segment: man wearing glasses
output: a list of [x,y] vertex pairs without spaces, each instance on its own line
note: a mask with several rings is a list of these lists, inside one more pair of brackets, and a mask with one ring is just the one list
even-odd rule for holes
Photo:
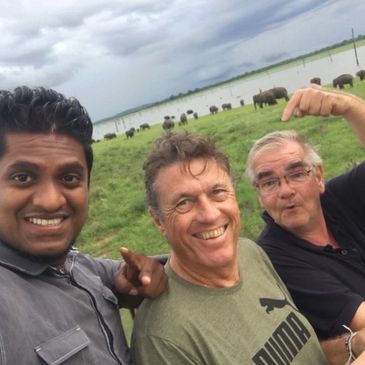
[[[308,319],[316,331],[331,365],[349,363],[365,350],[365,161],[351,171],[336,177],[325,184],[322,160],[315,149],[297,131],[274,131],[256,141],[249,154],[247,164],[247,176],[254,186],[260,202],[265,211],[262,216],[267,224],[257,240],[269,256],[279,274],[287,286],[298,308]],[[288,103],[282,115],[282,120],[287,121],[293,113],[300,117],[307,115],[327,116],[332,115],[342,116],[349,124],[360,140],[365,146],[365,101],[349,94],[327,91],[315,87],[297,90]]]

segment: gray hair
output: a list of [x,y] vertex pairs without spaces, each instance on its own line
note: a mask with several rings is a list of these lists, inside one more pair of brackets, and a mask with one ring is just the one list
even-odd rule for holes
[[318,147],[313,145],[309,143],[303,135],[294,130],[285,130],[281,131],[275,131],[267,134],[261,138],[256,141],[253,146],[250,150],[248,156],[246,166],[246,175],[251,183],[254,183],[255,177],[253,169],[253,165],[259,155],[263,153],[283,146],[289,142],[294,141],[298,143],[304,149],[306,161],[315,167],[322,164],[322,160],[318,153]]

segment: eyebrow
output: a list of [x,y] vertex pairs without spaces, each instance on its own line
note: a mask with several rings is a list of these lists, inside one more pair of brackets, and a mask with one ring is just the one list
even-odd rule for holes
[[[285,167],[285,171],[289,171],[288,172],[300,167],[304,167],[306,163],[305,162],[304,160],[298,160],[290,163]],[[266,170],[259,172],[256,178],[256,180],[260,180],[266,177],[270,176],[275,175],[275,171],[271,170]]]
[[[26,161],[15,161],[14,163],[10,164],[7,168],[7,170],[39,170],[41,167],[37,164],[32,162]],[[85,170],[84,166],[78,162],[71,162],[60,166],[59,167],[60,170],[65,171],[69,170],[74,171],[79,171],[81,172]]]

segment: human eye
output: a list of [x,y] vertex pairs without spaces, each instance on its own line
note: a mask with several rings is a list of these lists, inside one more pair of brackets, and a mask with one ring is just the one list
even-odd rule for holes
[[264,180],[260,182],[259,183],[259,187],[260,189],[265,191],[269,191],[275,188],[276,187],[278,183],[278,179],[276,178],[272,178],[270,179]]
[[74,187],[79,185],[82,179],[82,178],[79,174],[73,173],[66,173],[68,174],[64,174],[61,178],[61,179],[65,185],[66,184],[67,186]]
[[227,196],[228,192],[228,189],[223,187],[217,187],[212,190],[212,195],[215,200],[220,201],[225,200]]
[[30,183],[32,180],[32,176],[30,174],[26,173],[16,173],[11,176],[11,179],[17,183],[22,184]]
[[308,174],[307,173],[305,170],[298,170],[300,171],[296,171],[287,175],[287,178],[292,181],[300,181],[306,178]]
[[191,210],[193,205],[193,203],[191,199],[187,198],[183,198],[178,201],[175,206],[175,210],[181,213],[185,213]]

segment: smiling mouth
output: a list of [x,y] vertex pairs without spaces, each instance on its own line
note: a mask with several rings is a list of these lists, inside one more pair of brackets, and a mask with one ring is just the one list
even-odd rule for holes
[[227,227],[227,225],[226,225],[211,231],[197,233],[195,236],[200,239],[206,240],[219,237],[220,236],[224,233]]
[[35,225],[44,226],[54,226],[59,225],[62,221],[64,219],[60,218],[47,219],[41,218],[27,218],[26,220],[31,223]]

